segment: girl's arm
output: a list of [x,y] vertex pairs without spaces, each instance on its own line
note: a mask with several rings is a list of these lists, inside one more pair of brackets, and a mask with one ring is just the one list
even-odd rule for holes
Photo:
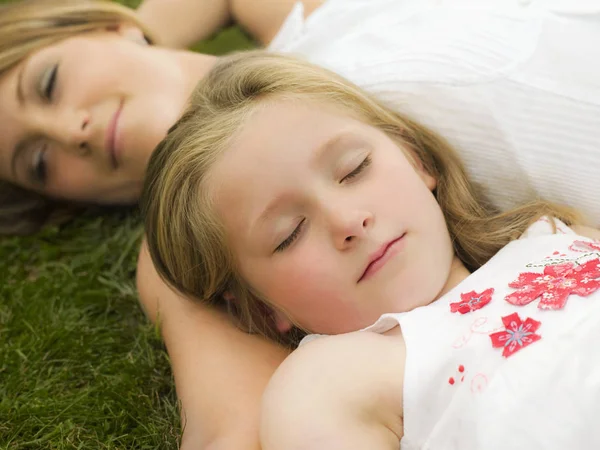
[[258,430],[261,395],[272,374],[287,354],[285,350],[258,337],[245,334],[232,325],[230,321],[220,313],[181,297],[164,284],[156,272],[144,243],[138,262],[137,282],[141,303],[151,320],[158,321],[171,360],[178,396],[182,405],[182,422],[185,426],[182,441],[182,449],[222,449],[259,450]]
[[397,450],[403,433],[402,416],[402,393],[404,373],[405,349],[402,336],[384,336],[372,333],[362,332],[323,338],[299,348],[279,368],[269,384],[264,396],[261,426],[261,442],[263,450],[308,450],[333,449],[356,450]]
[[[235,21],[260,43],[264,45],[268,44],[278,31],[297,0],[144,0],[138,10],[140,17],[156,35],[162,45],[177,48],[186,48],[210,36],[224,26]],[[325,0],[303,0],[306,16],[319,6]]]

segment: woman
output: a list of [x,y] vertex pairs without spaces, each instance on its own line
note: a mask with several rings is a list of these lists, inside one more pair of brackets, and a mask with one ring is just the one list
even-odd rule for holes
[[[498,205],[506,207],[542,192],[552,200],[582,208],[600,222],[596,152],[600,115],[598,52],[598,28],[593,8],[577,10],[579,15],[559,16],[550,11],[500,2],[440,2],[329,0],[305,20],[304,16],[320,2],[295,7],[272,43],[271,49],[303,54],[315,62],[325,64],[436,129],[463,150],[463,156],[476,179],[488,187]],[[213,57],[149,46],[135,15],[115,6],[96,2],[56,1],[18,3],[0,13],[0,178],[4,180],[0,202],[2,232],[30,232],[81,204],[129,204],[136,201],[150,152],[180,114],[194,85],[215,63]],[[286,354],[286,350],[236,330],[221,313],[199,307],[172,292],[160,280],[142,248],[138,269],[138,285],[142,303],[152,320],[159,319],[171,359],[186,422],[183,445],[257,449],[256,427],[261,393],[269,377]],[[232,16],[261,37],[259,22],[247,15],[249,2],[233,2],[222,23]],[[272,2],[265,1],[262,10],[254,0],[252,10],[268,16]],[[563,158],[580,151],[576,161]],[[261,34],[267,39],[275,33],[268,30]]]
[[[215,57],[148,46],[144,37],[143,26],[132,11],[112,3],[60,1],[20,2],[3,6],[0,15],[0,175],[3,181],[0,191],[2,233],[28,233],[71,212],[72,205],[92,203],[130,204],[136,201],[147,161],[154,147],[178,116],[196,82],[213,64]],[[285,351],[258,338],[243,335],[223,317],[214,311],[197,308],[165,287],[142,250],[138,270],[138,282],[142,302],[151,319],[156,320],[159,314],[164,338],[170,353],[186,426],[182,442],[183,448],[257,448],[256,427],[260,395],[271,374],[285,355]],[[208,387],[200,382],[200,376],[208,380],[219,379],[225,382]],[[251,29],[252,16],[236,16]],[[263,9],[268,11],[272,2],[265,2]],[[253,373],[242,381],[241,373]],[[190,0],[189,5],[201,3]]]

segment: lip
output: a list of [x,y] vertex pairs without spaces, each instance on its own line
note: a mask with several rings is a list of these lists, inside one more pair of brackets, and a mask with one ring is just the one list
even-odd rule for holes
[[105,143],[105,147],[110,159],[111,164],[115,169],[119,166],[118,153],[118,147],[117,136],[118,130],[119,120],[123,107],[123,103],[121,102],[117,110],[113,116],[110,122],[106,131]]
[[375,252],[371,256],[368,263],[358,281],[358,283],[369,278],[379,271],[401,248],[401,244],[406,233],[404,233],[397,238],[390,241],[383,245]]

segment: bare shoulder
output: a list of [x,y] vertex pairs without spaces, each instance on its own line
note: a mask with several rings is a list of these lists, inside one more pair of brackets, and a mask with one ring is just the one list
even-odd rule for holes
[[[324,445],[332,435],[340,445],[339,439],[354,439],[355,443],[361,442],[361,437],[344,432],[337,436],[334,431],[344,423],[344,431],[350,427],[357,430],[374,428],[396,445],[401,432],[402,402],[402,388],[404,375],[405,349],[401,336],[384,336],[374,333],[358,332],[321,338],[301,347],[290,355],[279,368],[269,383],[263,399],[261,434],[264,448],[295,448],[288,443],[319,442]],[[367,417],[370,424],[361,423]],[[298,448],[312,448],[309,444]],[[375,436],[379,432],[368,433]]]
[[[268,393],[272,390],[276,391],[293,383],[308,383],[314,388],[322,387],[331,388],[328,384],[332,377],[339,377],[344,378],[335,383],[338,389],[345,389],[345,380],[351,383],[352,379],[346,376],[348,372],[369,374],[382,371],[386,368],[378,364],[385,358],[391,357],[389,366],[394,368],[403,367],[405,356],[405,350],[402,338],[397,335],[393,338],[370,332],[355,332],[341,335],[322,337],[300,347],[291,354],[280,367],[271,381]],[[319,369],[317,377],[314,370]]]
[[171,307],[174,302],[187,304],[190,301],[185,298],[176,292],[162,280],[155,268],[147,246],[146,240],[144,239],[141,246],[138,258],[136,276],[136,285],[140,303],[149,319],[155,322],[160,314],[162,304],[169,303]]
[[138,257],[137,266],[137,281],[147,281],[152,282],[156,284],[159,280],[161,285],[164,285],[157,272],[152,261],[149,251],[146,239],[144,238],[141,245]]

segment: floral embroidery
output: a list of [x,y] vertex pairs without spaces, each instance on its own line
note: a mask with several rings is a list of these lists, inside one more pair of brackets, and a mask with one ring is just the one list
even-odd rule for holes
[[[464,376],[465,368],[462,364],[457,367],[457,371],[456,373],[458,379],[459,377],[461,384],[465,379],[465,374]],[[456,381],[457,380],[453,377],[449,377],[448,382],[450,385],[454,385]]]
[[541,322],[528,318],[523,322],[517,313],[515,313],[501,318],[506,330],[490,334],[493,348],[503,348],[502,356],[507,358],[518,351],[539,340],[541,336],[535,333],[541,325]]
[[597,241],[591,242],[580,240],[576,240],[569,248],[569,250],[577,252],[600,252],[600,242]]
[[538,308],[555,310],[562,309],[566,303],[569,296],[573,294],[586,297],[600,288],[600,260],[596,258],[579,265],[571,262],[545,267],[542,274],[529,272],[521,273],[518,279],[509,284],[509,287],[517,289],[517,291],[506,296],[505,300],[514,305],[526,305],[541,297]]
[[492,287],[480,293],[473,291],[467,293],[461,294],[461,302],[450,303],[450,308],[453,313],[457,312],[464,314],[481,309],[491,301],[494,290]]

